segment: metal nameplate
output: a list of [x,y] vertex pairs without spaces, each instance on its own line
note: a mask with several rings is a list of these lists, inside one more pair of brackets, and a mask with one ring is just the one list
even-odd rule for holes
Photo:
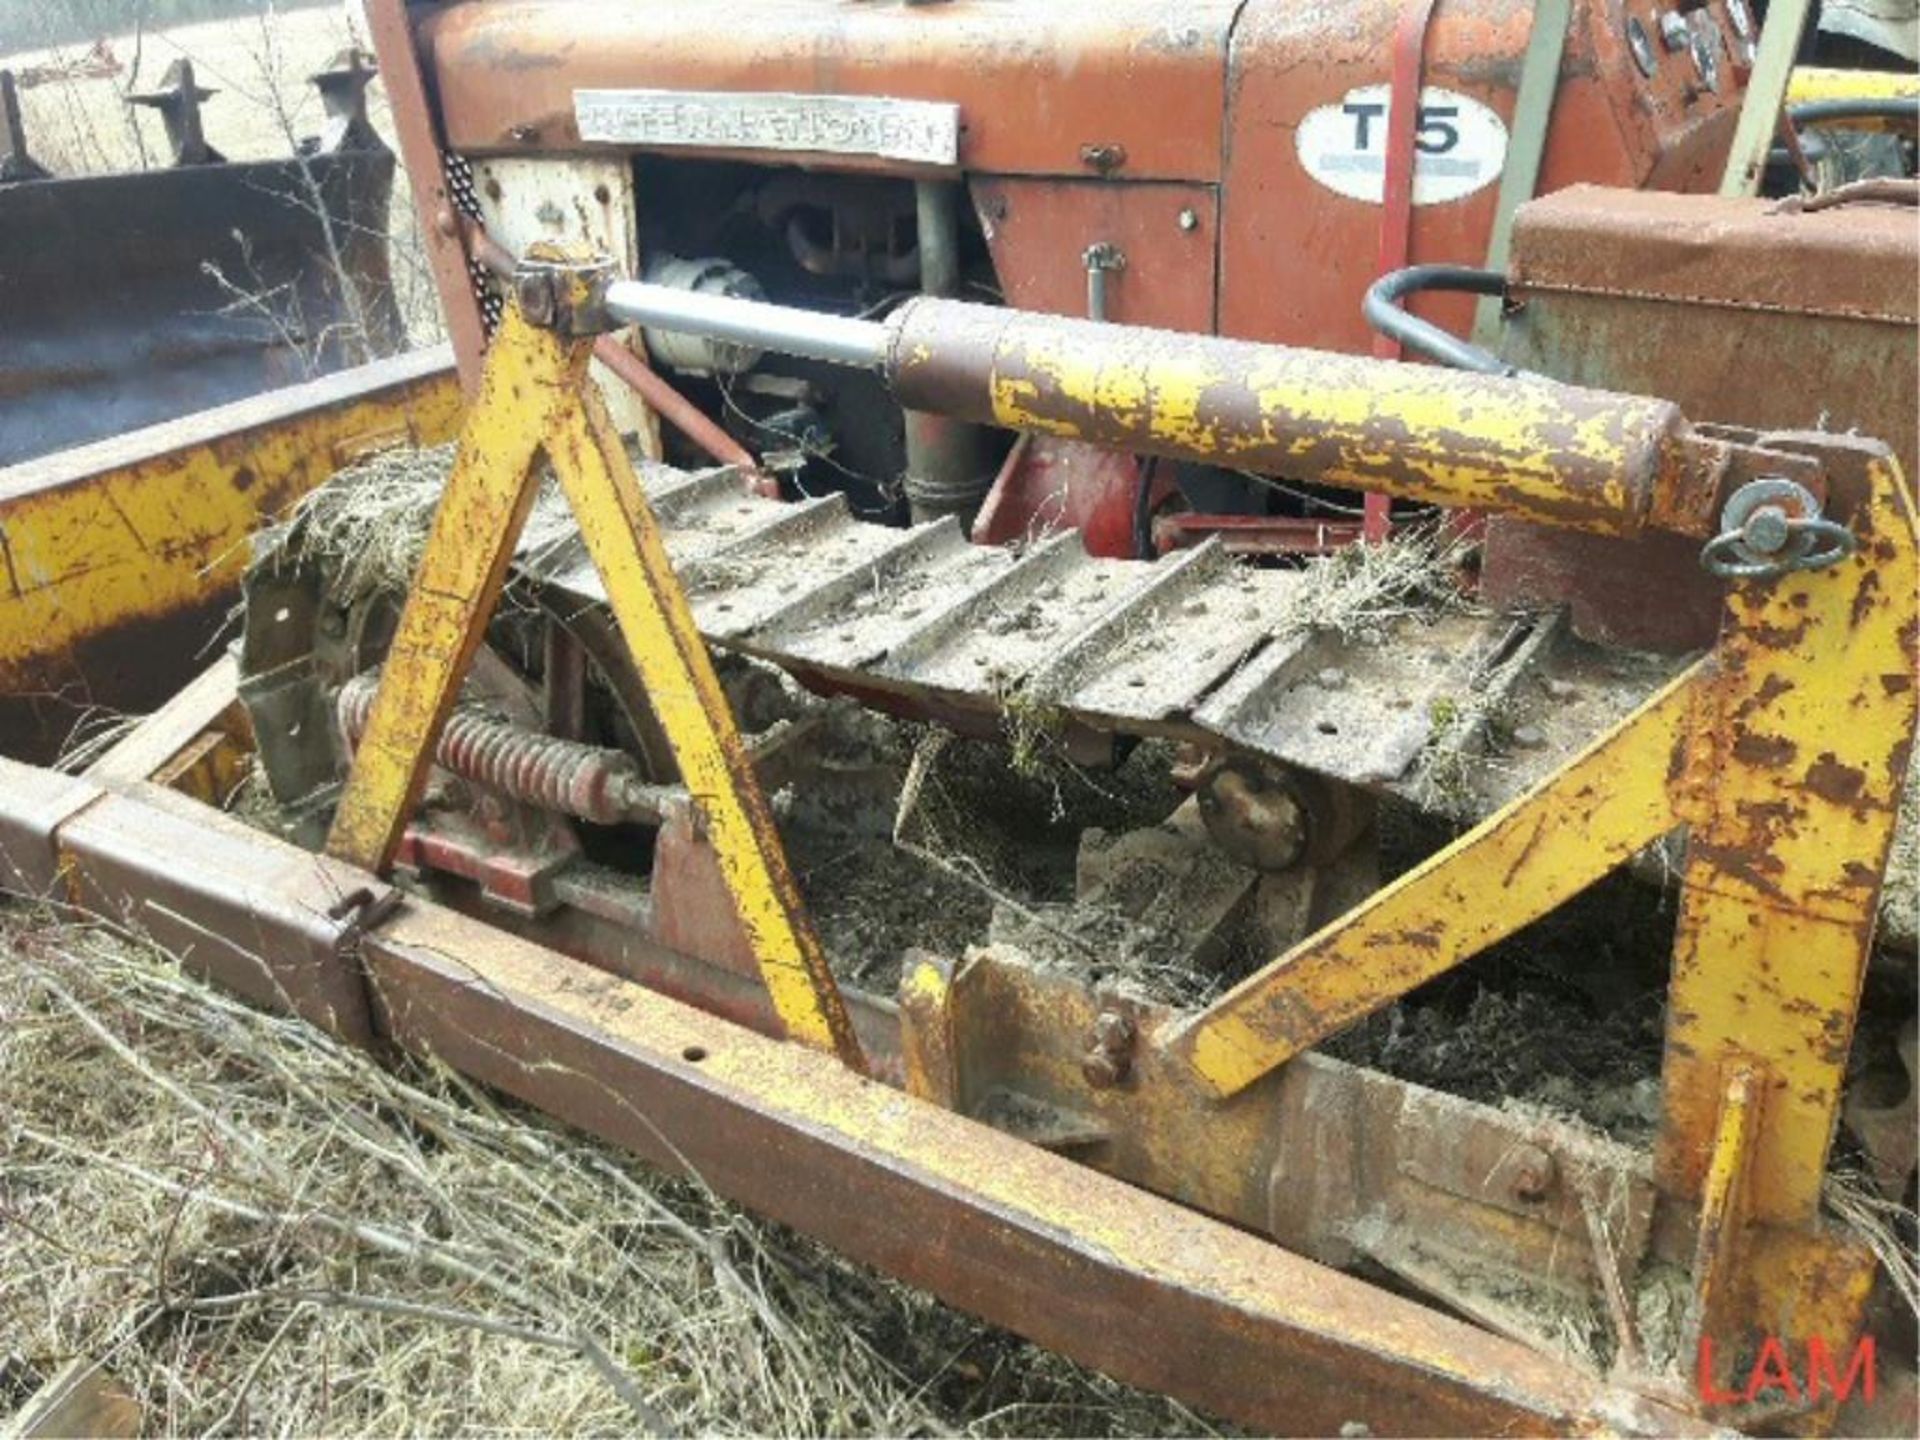
[[959,107],[951,103],[855,96],[622,89],[580,89],[573,94],[576,120],[582,141],[641,146],[763,150],[871,157],[950,167],[959,161]]

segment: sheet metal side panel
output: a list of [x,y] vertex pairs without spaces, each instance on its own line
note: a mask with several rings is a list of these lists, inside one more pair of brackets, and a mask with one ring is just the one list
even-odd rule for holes
[[[1380,207],[1336,195],[1308,176],[1296,151],[1295,134],[1308,111],[1341,102],[1351,88],[1385,83],[1399,0],[1356,0],[1337,6],[1281,0],[1251,0],[1233,38],[1228,90],[1221,231],[1219,328],[1223,334],[1364,353],[1372,341],[1359,304],[1374,275]],[[1575,7],[1538,186],[1543,194],[1581,181],[1632,188],[1707,189],[1714,185],[1738,109],[1739,87],[1729,78],[1717,94],[1689,82],[1692,71],[1682,56],[1666,55],[1652,81],[1643,81],[1624,45],[1625,6],[1618,0],[1596,0]],[[1440,7],[1427,36],[1422,85],[1448,89],[1485,104],[1510,124],[1521,63],[1531,26],[1531,7],[1519,0],[1474,0]],[[1499,187],[1490,184],[1463,199],[1413,208],[1410,263],[1483,264]],[[1428,296],[1414,303],[1415,312],[1458,334],[1472,329],[1473,298]],[[1722,5],[1704,8],[1702,23],[1728,34]],[[1275,283],[1280,274],[1311,277],[1311,283]]]
[[[1123,179],[1217,179],[1227,36],[1237,5],[1233,0],[1109,0],[1099,5],[1061,5],[1042,0],[992,4],[966,0],[934,6],[821,4],[816,0],[674,0],[642,6],[568,4],[561,0],[520,0],[516,3],[455,3],[423,16],[418,31],[448,144],[463,154],[579,149],[572,92],[581,88],[633,88],[878,96],[952,102],[962,107],[961,164],[967,168],[1014,174],[1089,174],[1082,146],[1119,146],[1125,153]],[[838,168],[898,167],[837,156]],[[794,164],[791,154],[760,157]]]
[[1531,202],[1517,212],[1511,274],[1518,291],[1539,290],[1666,300],[1752,311],[1771,311],[1911,326],[1920,321],[1920,289],[1914,281],[1920,259],[1920,231],[1910,207],[1861,203],[1806,213],[1769,200],[1652,192],[1632,193],[1581,184]]

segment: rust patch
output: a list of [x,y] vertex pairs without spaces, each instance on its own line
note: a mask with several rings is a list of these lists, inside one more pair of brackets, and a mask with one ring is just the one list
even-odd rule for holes
[[1670,753],[1665,777],[1668,789],[1673,789],[1685,778],[1688,769],[1689,745],[1689,737],[1684,734],[1673,746]]
[[1781,768],[1797,758],[1798,748],[1792,741],[1780,736],[1767,736],[1744,730],[1735,740],[1732,749],[1733,757],[1745,764],[1766,768]]
[[1850,605],[1850,625],[1856,629],[1860,627],[1880,602],[1881,581],[1878,572],[1869,569],[1861,577],[1860,584]]
[[1688,849],[1690,861],[1698,861],[1769,896],[1779,898],[1779,891],[1775,878],[1783,870],[1783,863],[1779,858],[1752,844],[1718,843],[1696,835],[1689,838]]
[[1881,877],[1877,869],[1858,861],[1851,860],[1844,863],[1842,872],[1849,884],[1868,890],[1876,889],[1880,885]]
[[1756,645],[1762,648],[1789,650],[1797,648],[1805,638],[1812,623],[1811,618],[1806,618],[1791,626],[1776,625],[1755,621],[1743,627],[1744,633]]
[[1807,771],[1805,783],[1809,791],[1832,803],[1849,808],[1858,802],[1865,784],[1865,775],[1859,768],[1841,763],[1832,752],[1825,752]]
[[1735,720],[1743,723],[1756,712],[1765,711],[1781,698],[1797,688],[1793,682],[1776,673],[1768,675],[1753,694],[1741,701],[1734,711]]

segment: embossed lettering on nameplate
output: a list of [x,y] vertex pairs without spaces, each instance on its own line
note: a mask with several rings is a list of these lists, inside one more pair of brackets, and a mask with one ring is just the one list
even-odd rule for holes
[[959,106],[951,103],[855,96],[622,89],[580,89],[574,95],[576,121],[583,141],[637,146],[767,150],[872,157],[943,166],[958,165]]

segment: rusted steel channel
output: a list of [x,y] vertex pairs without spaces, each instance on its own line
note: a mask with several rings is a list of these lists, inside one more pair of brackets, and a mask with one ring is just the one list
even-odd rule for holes
[[0,877],[11,888],[55,892],[151,935],[201,975],[356,1041],[434,1057],[667,1168],[689,1168],[721,1194],[1087,1364],[1271,1433],[1331,1433],[1354,1421],[1379,1434],[1701,1433],[1699,1422],[1461,1323],[852,1072],[828,1055],[760,1035],[429,902],[399,896],[376,878],[280,842],[180,795],[138,780],[113,788],[0,760]]

